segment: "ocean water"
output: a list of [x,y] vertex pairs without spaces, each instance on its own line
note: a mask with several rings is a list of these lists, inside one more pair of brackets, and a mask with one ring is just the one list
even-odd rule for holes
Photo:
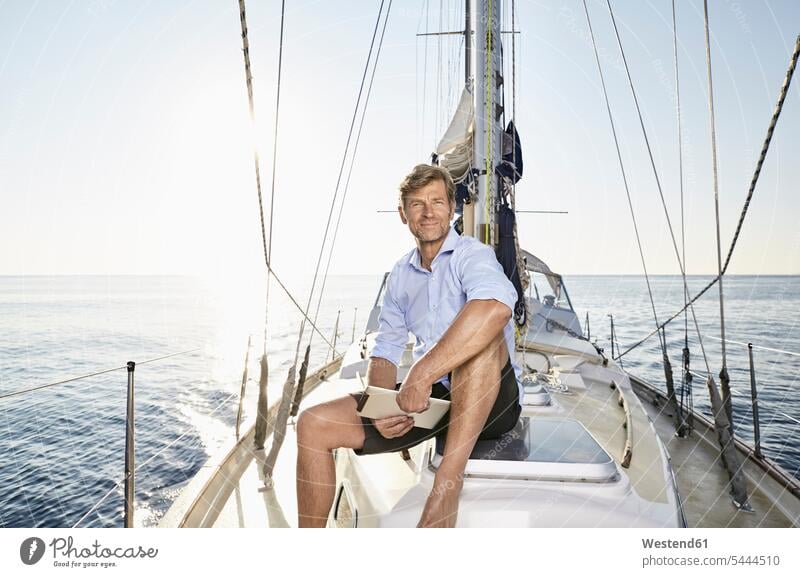
[[[0,527],[114,527],[122,524],[127,361],[136,361],[136,525],[154,526],[183,488],[211,454],[233,436],[249,337],[248,385],[244,401],[245,417],[253,413],[257,394],[258,358],[264,346],[264,287],[259,283],[220,283],[185,277],[76,276],[68,277],[0,277],[0,396],[89,374],[95,375],[0,399]],[[779,351],[800,352],[800,277],[738,277],[725,278],[727,340],[755,344],[754,355],[758,387],[763,452],[796,477],[800,463],[800,395],[796,388],[800,357]],[[569,295],[582,323],[588,313],[592,338],[609,353],[609,314],[613,314],[618,340],[623,350],[649,333],[655,325],[643,277],[634,276],[565,277]],[[329,277],[316,325],[330,342],[338,318],[337,350],[341,351],[362,332],[380,284],[380,276]],[[273,282],[270,291],[267,342],[270,366],[269,402],[277,398],[297,349],[300,315]],[[728,352],[737,434],[752,444],[753,432],[747,347],[729,343]],[[694,306],[710,368],[716,374],[721,366],[717,291],[714,287]],[[654,336],[622,359],[626,368],[663,388],[664,379],[658,341]],[[664,320],[683,305],[681,278],[664,276],[651,278],[659,320]],[[682,316],[667,327],[667,339],[677,387],[681,383],[680,367],[685,325]],[[705,366],[691,318],[689,334],[693,370],[705,375]],[[317,333],[312,340],[312,368],[330,358],[331,349]],[[703,377],[694,379],[694,407],[707,411],[707,394]],[[288,287],[304,306],[308,297],[309,278]],[[689,282],[692,295],[711,279],[691,276]]]

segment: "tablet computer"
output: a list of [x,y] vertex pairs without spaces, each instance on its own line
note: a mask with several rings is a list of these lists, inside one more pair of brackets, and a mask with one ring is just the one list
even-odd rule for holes
[[428,409],[419,413],[408,413],[400,409],[397,403],[398,391],[379,387],[367,386],[358,404],[357,411],[360,416],[369,418],[378,419],[406,414],[412,416],[414,420],[414,426],[429,429],[433,429],[450,408],[450,401],[430,397],[430,405]]

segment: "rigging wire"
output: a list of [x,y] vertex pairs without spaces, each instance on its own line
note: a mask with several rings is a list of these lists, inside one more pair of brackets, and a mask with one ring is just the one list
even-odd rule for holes
[[[511,117],[516,129],[516,45],[516,27],[515,23],[516,19],[516,5],[515,0],[511,0],[511,11],[512,63],[512,110]],[[515,146],[512,153],[513,163],[516,168],[516,146]]]
[[[684,266],[680,256],[674,232],[666,205],[660,181],[644,123],[643,118],[625,54],[614,15],[610,0],[606,0],[618,44],[628,80],[629,85],[636,109],[646,146],[661,202],[667,222],[676,258],[680,269],[685,291],[688,292],[688,286]],[[690,308],[704,361],[708,374],[712,374],[710,368],[701,335],[694,308],[690,302]],[[666,345],[660,337],[664,352]]]
[[[381,1],[370,45],[352,118],[335,188],[315,269],[314,275],[298,337],[293,364],[289,369],[286,381],[284,383],[281,401],[274,421],[271,447],[263,466],[265,486],[272,487],[272,475],[276,461],[284,440],[287,421],[290,415],[294,417],[299,409],[310,353],[310,341],[306,348],[298,379],[296,377],[296,369],[300,354],[300,349],[303,339],[307,314],[310,310],[329,233],[332,218],[340,188],[343,173],[351,142],[369,68],[375,46],[375,41],[383,12],[385,0]],[[330,349],[334,350],[334,345],[325,339]],[[316,324],[309,320],[314,327]]]
[[421,15],[417,26],[417,30],[415,38],[415,108],[415,125],[417,148],[417,156],[420,156],[422,137],[421,139],[419,117],[416,113],[420,108],[419,65],[419,37],[422,19]]
[[[192,426],[187,426],[179,436],[170,442],[145,461],[134,468],[133,474],[140,471],[156,458],[173,446],[191,432],[195,432],[196,428]],[[94,511],[117,489],[124,483],[126,476],[122,476],[124,477],[118,481],[84,514],[80,518],[71,528],[75,528]],[[233,397],[238,396],[236,392],[232,393],[207,415],[210,417],[216,414],[218,410],[231,400]]]
[[[279,45],[276,98],[273,145],[270,210],[269,235],[268,243],[267,256],[270,261],[272,248],[275,187],[277,167],[278,134],[281,88],[282,64],[284,37],[285,9],[285,0],[281,1],[281,13]],[[266,300],[265,310],[263,350],[265,356],[267,350],[269,302],[270,284],[271,274],[268,269],[267,277],[265,302]],[[252,116],[253,107],[251,102],[251,117],[254,125],[256,120]]]
[[[453,50],[454,42],[448,42],[447,47],[447,97],[446,101],[448,110],[450,110],[453,99],[453,78],[452,80],[454,69],[453,57],[454,55]],[[451,25],[450,18],[452,17],[450,3],[448,0],[446,9],[447,17],[447,30],[454,29]]]
[[[128,368],[127,365],[107,369],[51,383],[0,395],[0,400],[11,397],[72,382]],[[189,350],[183,351],[143,361],[137,362],[137,366],[154,362],[177,356],[196,352],[202,350],[202,347]]]
[[427,92],[427,74],[428,52],[428,43],[430,28],[430,0],[426,0],[425,5],[425,28],[423,65],[422,107],[421,115],[423,142],[425,139],[426,114]]
[[[437,81],[436,88],[436,96],[435,129],[435,134],[442,134],[441,126],[443,110],[441,94],[442,74],[442,36],[437,36],[437,56],[436,77]],[[439,31],[442,32],[443,10],[443,0],[439,0]]]
[[[361,117],[358,130],[350,159],[350,164],[343,191],[342,200],[340,204],[336,222],[333,233],[332,239],[322,283],[314,316],[314,322],[316,322],[318,317],[334,249],[346,200],[358,148],[375,77],[387,25],[392,5],[392,0],[389,0],[381,34],[365,99],[361,112]],[[313,338],[313,332],[308,342],[310,347]]]
[[[757,166],[752,178],[748,194],[741,212],[737,228],[731,243],[726,261],[722,271],[722,275],[726,274],[728,266],[739,237],[740,232],[759,178],[764,161],[768,152],[775,127],[782,110],[800,53],[800,36],[799,34],[781,89],[778,101],[775,108],[768,128],[767,135],[763,143]],[[678,311],[663,324],[666,325],[674,320],[709,290],[720,279],[717,275],[700,291],[691,299],[687,305]],[[641,340],[636,342],[617,357],[618,359],[639,346],[655,334],[655,330]]]
[[[596,42],[586,0],[583,0],[584,7],[597,65],[612,132],[629,208],[634,228],[635,236],[646,281],[650,303],[656,326],[657,328],[659,324],[651,286],[644,255],[637,222],[631,199],[627,176],[622,158],[613,115],[611,109],[603,73]],[[665,344],[662,340],[660,332],[656,329],[658,333],[662,351],[665,350]]]
[[[679,180],[681,219],[681,238],[682,260],[685,268],[686,267],[685,244],[685,222],[684,199],[684,183],[682,133],[682,114],[680,96],[680,84],[676,17],[675,0],[672,0],[673,36],[675,80],[676,113],[677,121],[678,147]],[[688,348],[688,312],[684,311],[684,330],[685,344]],[[684,307],[686,307],[689,299],[688,287],[684,286]]]
[[[686,269],[684,190],[682,131],[682,114],[680,95],[680,81],[678,51],[676,10],[675,0],[672,0],[673,39],[674,59],[676,116],[678,143],[679,181],[681,224],[681,247],[683,265]],[[687,309],[689,296],[688,285],[684,283],[684,347],[682,351],[681,392],[680,405],[681,411],[686,400],[691,413],[693,409],[692,376],[689,372],[690,354],[688,335],[688,313]],[[663,332],[666,327],[662,327]]]
[[[303,316],[303,323],[310,320],[306,312],[297,301],[272,268],[265,227],[262,192],[260,173],[260,161],[257,148],[254,142],[254,155],[257,191],[259,204],[259,210],[264,258],[268,273],[272,275],[280,287]],[[253,87],[249,51],[249,43],[244,0],[239,1],[243,48],[250,115],[254,120],[254,110]],[[315,324],[311,323],[313,329],[317,331],[327,344],[331,344],[321,332]]]
[[[301,325],[296,347],[294,365],[296,365],[299,357],[300,347],[304,335],[305,323],[308,318],[307,314],[310,309],[327,240],[333,213],[335,208],[345,164],[352,137],[368,71],[383,10],[385,0],[381,0],[378,16],[376,20],[369,51],[362,78],[353,114],[334,192],[323,236],[323,240],[318,257],[312,284]],[[333,349],[332,343],[325,339],[326,343]],[[314,326],[314,322],[309,321]]]
[[716,243],[718,262],[718,279],[720,316],[722,371],[727,372],[727,361],[725,337],[724,295],[723,286],[720,231],[717,152],[713,90],[709,29],[708,7],[707,0],[704,0],[704,21],[708,90],[708,99],[710,122],[712,157],[712,167],[716,232]]
[[[746,343],[730,339],[726,339],[729,344],[735,344],[747,347],[748,345],[752,345],[752,348],[771,352],[789,355],[789,356],[800,357],[800,353],[785,350],[768,347],[761,346],[750,343]],[[710,336],[709,338],[715,340],[719,340],[718,337]]]

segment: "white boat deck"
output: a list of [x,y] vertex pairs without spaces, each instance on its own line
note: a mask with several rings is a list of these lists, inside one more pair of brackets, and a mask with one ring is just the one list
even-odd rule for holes
[[[800,506],[797,499],[783,486],[779,484],[764,470],[746,458],[744,470],[752,512],[739,511],[732,503],[729,493],[729,481],[727,473],[721,464],[716,442],[716,434],[700,422],[696,422],[696,430],[689,439],[676,437],[672,417],[661,403],[657,406],[647,400],[642,403],[655,426],[659,435],[667,447],[683,502],[688,527],[736,527],[747,528],[770,527],[800,527]],[[745,458],[741,451],[740,457]]]
[[[771,482],[763,471],[753,464],[747,469],[754,514],[737,512],[727,498],[727,474],[717,463],[713,444],[699,433],[687,440],[673,437],[671,418],[647,400],[643,403],[633,390],[628,376],[614,366],[606,368],[591,359],[548,354],[551,364],[564,370],[558,374],[560,387],[551,388],[551,406],[524,406],[523,416],[533,420],[554,419],[578,421],[614,462],[617,473],[610,482],[566,477],[555,480],[535,474],[518,474],[524,469],[558,471],[557,464],[521,462],[514,471],[515,461],[471,461],[460,502],[458,526],[583,527],[680,526],[680,518],[673,486],[675,481],[668,464],[671,457],[682,497],[688,526],[737,527],[786,527],[798,524],[797,499]],[[265,452],[252,450],[252,428],[238,445],[228,449],[191,484],[161,522],[162,526],[262,527],[296,527],[297,520],[295,487],[296,441],[294,428],[290,423],[275,469],[272,488],[265,488],[262,471]],[[337,450],[337,492],[348,507],[342,507],[335,526],[352,526],[356,510],[358,526],[415,526],[431,486],[437,461],[434,439],[411,449],[409,462],[398,453],[357,457],[351,450]],[[358,379],[342,379],[337,371],[306,395],[301,407],[305,408],[360,389]],[[627,441],[631,446],[630,467],[622,467]],[[620,403],[624,397],[628,411]]]

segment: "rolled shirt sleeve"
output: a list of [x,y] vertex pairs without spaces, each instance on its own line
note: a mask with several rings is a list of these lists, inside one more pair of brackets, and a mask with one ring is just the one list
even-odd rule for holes
[[478,240],[469,244],[459,262],[459,274],[467,301],[474,300],[496,300],[508,306],[512,314],[517,301],[517,293],[512,283],[505,275],[492,249]]
[[389,276],[384,295],[379,320],[379,326],[376,338],[376,342],[370,354],[370,358],[378,357],[386,359],[399,367],[408,337],[408,330],[405,320],[405,315],[397,303],[396,294],[397,289],[396,280],[398,276],[395,268]]

